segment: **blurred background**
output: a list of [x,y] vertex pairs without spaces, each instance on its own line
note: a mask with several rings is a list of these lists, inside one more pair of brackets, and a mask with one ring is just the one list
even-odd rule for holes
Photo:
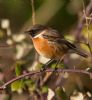
[[[32,0],[0,0],[0,83],[1,85],[15,77],[20,76],[18,75],[24,74],[33,70],[39,70],[43,65],[45,63],[49,60],[48,59],[38,56],[35,51],[32,42],[30,38],[25,32],[27,30],[33,25],[32,18]],[[67,40],[74,43],[84,52],[90,56],[86,59],[77,55],[73,54],[67,55],[64,60],[58,67],[61,68],[67,68],[83,69],[88,71],[92,71],[92,60],[91,56],[92,42],[92,26],[91,22],[92,22],[91,18],[92,14],[91,15],[92,7],[92,0],[34,0],[35,14],[35,20],[37,24],[41,24],[49,26],[56,29],[61,33],[59,34],[63,34]],[[44,73],[40,75],[35,75],[31,77],[26,77],[11,84],[4,90],[0,92],[0,100],[54,100],[92,100],[92,81],[90,77],[81,73],[55,73],[52,72],[48,73]],[[87,13],[87,20],[85,21],[84,11],[85,12]],[[49,66],[53,68],[55,67],[55,63],[51,65]],[[87,44],[85,43],[90,43],[90,47],[89,48]]]

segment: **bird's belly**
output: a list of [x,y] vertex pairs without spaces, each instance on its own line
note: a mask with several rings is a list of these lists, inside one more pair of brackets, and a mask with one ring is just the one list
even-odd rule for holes
[[64,54],[64,52],[60,51],[59,52],[54,44],[49,44],[47,40],[41,39],[35,39],[34,41],[33,39],[34,46],[37,52],[42,56],[47,57],[45,58],[56,59],[60,59]]
[[52,58],[52,57],[54,53],[54,47],[49,45],[47,40],[41,39],[35,39],[34,41],[33,39],[34,46],[36,50],[40,55],[45,57],[48,58]]

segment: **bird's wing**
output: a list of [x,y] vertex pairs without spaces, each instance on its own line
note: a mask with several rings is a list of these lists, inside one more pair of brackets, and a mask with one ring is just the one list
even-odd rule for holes
[[[82,56],[86,58],[87,56],[88,58],[88,55],[84,53],[78,48],[73,44],[68,41],[64,39],[58,39],[56,40],[57,44],[61,44],[61,47],[63,44],[64,49],[67,49],[68,51],[69,52],[75,53]],[[67,47],[68,47],[69,48],[67,48]]]
[[59,34],[59,32],[55,30],[50,30],[52,31],[48,30],[50,31],[45,34],[43,34],[43,38],[47,39],[49,42],[50,43],[52,43],[57,46],[58,49],[61,50],[67,51],[68,49],[68,52],[72,52],[73,54],[73,52],[80,55],[84,57],[89,57],[78,48],[73,44],[66,40],[63,35]]
[[77,47],[76,46],[65,39],[57,39],[56,42],[58,42],[60,45],[60,43],[63,44],[67,45],[68,48],[72,49],[76,49]]
[[65,37],[63,35],[58,32],[59,31],[52,29],[46,30],[46,33],[42,35],[43,37],[43,38],[50,40],[48,41],[52,41],[58,39],[63,39]]
[[58,31],[54,29],[50,29],[48,30],[47,30],[45,34],[42,35],[43,37],[44,38],[51,42],[54,42],[59,44],[60,45],[65,45],[70,48],[73,49],[71,48],[76,48],[76,46],[66,40],[63,35],[58,32]]

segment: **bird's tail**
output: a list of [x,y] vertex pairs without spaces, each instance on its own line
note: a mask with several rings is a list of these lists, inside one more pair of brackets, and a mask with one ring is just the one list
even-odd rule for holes
[[84,53],[76,48],[75,50],[74,48],[74,52],[79,55],[86,58],[88,57],[88,55]]

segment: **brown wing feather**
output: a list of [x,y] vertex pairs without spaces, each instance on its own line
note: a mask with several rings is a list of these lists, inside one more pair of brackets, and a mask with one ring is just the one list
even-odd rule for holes
[[55,43],[56,43],[56,44],[59,48],[60,49],[61,47],[61,51],[63,48],[63,50],[68,51],[70,50],[84,57],[88,57],[86,54],[79,50],[76,46],[65,39],[63,35],[59,34],[59,32],[53,29],[48,29],[50,30],[47,30],[46,34],[43,34],[43,38],[48,39],[48,41]]

